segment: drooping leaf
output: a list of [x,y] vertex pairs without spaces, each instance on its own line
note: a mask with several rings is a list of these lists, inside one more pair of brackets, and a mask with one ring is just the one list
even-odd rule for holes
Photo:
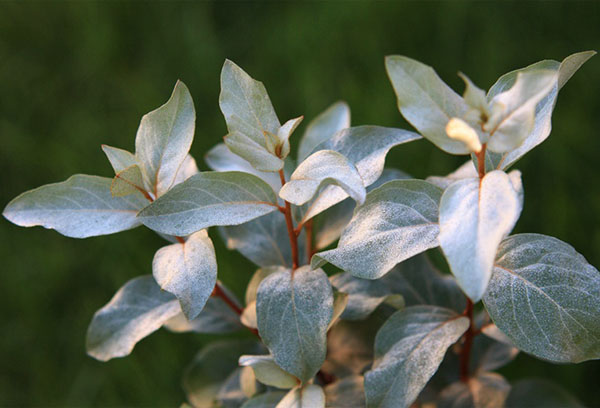
[[271,172],[264,172],[256,170],[248,161],[233,153],[229,149],[225,144],[221,143],[213,147],[204,157],[206,163],[212,170],[221,172],[232,171],[239,171],[256,175],[257,176],[269,184],[277,194],[282,185],[278,174]]
[[539,379],[524,379],[515,383],[512,387],[505,403],[505,408],[519,408],[523,407],[534,408],[583,408],[583,406],[575,397],[570,394],[560,385],[547,380]]
[[102,149],[107,157],[111,165],[114,170],[115,174],[120,172],[125,169],[133,165],[139,164],[136,156],[132,153],[126,150],[106,145],[101,145]]
[[316,193],[324,187],[330,185],[335,185],[339,187],[360,205],[364,202],[366,191],[362,179],[355,166],[345,157],[341,154],[330,150],[321,150],[313,154],[303,161],[292,174],[290,179],[280,190],[279,195],[281,198],[295,205],[303,205],[313,198]]
[[457,341],[469,326],[469,320],[448,309],[431,306],[413,306],[394,313],[378,332],[375,342],[375,361],[372,369],[365,374],[365,388],[368,407],[408,407],[416,398],[441,363],[448,347]]
[[[352,218],[356,204],[352,199],[348,198],[319,214],[313,219],[314,247],[317,251],[328,246],[339,238],[345,228]],[[407,179],[411,178],[409,175],[399,170],[387,167],[376,181],[367,188],[367,193],[389,181],[400,179]]]
[[278,365],[304,382],[310,380],[317,372],[325,360],[326,348],[326,332],[333,313],[333,296],[331,286],[324,272],[320,269],[312,270],[307,266],[295,270],[293,277],[289,270],[273,273],[263,280],[258,289],[257,296],[257,313],[259,333],[264,343],[269,349]]
[[276,136],[281,126],[265,88],[262,83],[253,79],[233,62],[226,60],[221,73],[221,93],[219,99],[219,104],[226,121],[229,134],[224,141],[232,151],[247,160],[256,168],[263,171],[277,171],[283,167],[283,161],[274,154],[274,146],[270,146],[268,142],[269,135]]
[[439,241],[452,272],[463,290],[474,302],[480,300],[484,293],[491,275],[493,262],[498,246],[503,238],[511,231],[521,212],[522,204],[519,195],[510,177],[502,171],[494,171],[486,174],[483,179],[475,178],[463,179],[452,184],[445,190],[440,202]]
[[75,175],[63,182],[46,185],[23,193],[11,201],[3,211],[3,216],[17,225],[26,227],[39,226],[54,230],[66,236],[74,238],[84,238],[115,233],[136,227],[142,223],[136,217],[138,212],[149,203],[139,192],[125,197],[112,197],[110,190],[112,180],[108,178],[86,175]]
[[257,177],[243,172],[203,172],[191,177],[187,180],[174,187],[138,214],[138,219],[151,229],[171,235],[184,236],[211,226],[226,225],[238,225],[276,210],[277,198],[269,185]]
[[491,111],[490,117],[484,126],[484,130],[490,133],[490,137],[487,146],[490,151],[500,153],[508,152],[520,146],[533,129],[535,124],[535,113],[537,104],[550,93],[557,86],[558,74],[556,70],[537,70],[518,73],[514,84],[510,89],[494,96],[490,101]]
[[272,356],[268,355],[256,356],[258,355],[242,355],[239,360],[239,365],[244,366],[252,367],[252,368],[258,381],[266,385],[276,387],[282,389],[290,389],[298,385],[298,379],[280,368],[275,362]]
[[364,408],[366,404],[364,392],[364,377],[356,375],[358,376],[350,376],[327,385],[324,389],[326,397],[326,408]]
[[463,117],[469,108],[464,100],[442,81],[431,67],[403,56],[387,56],[385,62],[387,71],[397,97],[398,107],[404,118],[420,132],[424,137],[428,139],[441,149],[452,154],[469,154],[468,150],[463,143],[449,138],[445,131],[446,124],[452,117]]
[[[266,215],[240,225],[232,226],[226,226],[219,229],[225,243],[229,249],[236,250],[257,265],[261,267],[266,267],[276,265],[291,267],[292,261],[291,248],[284,215],[278,212],[273,212]],[[298,247],[300,259],[305,260],[305,230],[298,237]]]
[[189,236],[184,243],[176,243],[159,249],[154,256],[152,267],[154,277],[161,288],[177,296],[181,304],[182,311],[190,321],[199,315],[211,294],[216,283],[217,275],[217,262],[213,244],[206,230],[201,230]]
[[310,384],[301,388],[295,388],[288,392],[284,398],[277,404],[276,408],[325,408],[325,394],[323,390],[320,386],[314,384]]
[[[227,339],[208,344],[197,354],[184,373],[183,386],[189,402],[197,408],[213,408],[221,405],[217,404],[218,399],[222,405],[226,396],[224,391],[234,391],[233,399],[237,396],[238,400],[234,407],[239,406],[245,397],[241,388],[239,381],[240,368],[238,366],[239,357],[244,354],[259,354],[264,352],[264,347],[252,340]],[[232,380],[237,380],[237,384],[231,384]],[[225,387],[229,381],[229,387]]]
[[176,315],[165,323],[164,327],[171,331],[178,333],[190,332],[216,334],[229,333],[241,330],[243,327],[240,323],[240,318],[222,299],[215,297],[210,297],[199,315],[193,320],[189,321],[182,312]]
[[157,197],[163,194],[173,185],[178,170],[187,155],[193,140],[195,123],[195,111],[192,99],[188,89],[181,81],[177,81],[170,99],[163,105],[155,110],[143,116],[138,129],[135,142],[136,154],[147,178],[149,190]]
[[[494,373],[484,373],[469,379],[468,383],[460,382],[455,382],[442,391],[439,398],[438,408],[504,408],[504,403],[510,390],[510,384],[501,375]],[[527,405],[520,405],[523,407]]]
[[[422,138],[418,134],[400,129],[388,128],[376,126],[360,126],[346,129],[337,133],[331,138],[320,144],[315,150],[333,150],[345,156],[357,169],[366,187],[374,183],[382,174],[385,162],[385,158],[390,149],[401,144]],[[330,207],[347,198],[348,194],[338,186],[329,186],[324,189],[316,199],[312,201],[302,219],[303,223]]]
[[551,120],[552,112],[556,103],[558,92],[576,71],[590,58],[595,55],[595,51],[587,51],[570,55],[560,63],[552,60],[545,60],[521,69],[510,72],[502,76],[498,80],[490,89],[488,93],[488,100],[491,100],[493,97],[511,87],[514,83],[518,74],[535,70],[544,69],[558,70],[558,82],[555,88],[543,99],[538,104],[536,108],[534,126],[532,130],[521,145],[515,149],[498,157],[494,158],[494,168],[501,169],[507,169],[511,166],[529,151],[541,143],[549,136],[551,129]]
[[504,240],[498,250],[491,280],[483,301],[492,319],[501,331],[506,334],[519,349],[543,359],[563,363],[570,362],[575,363],[600,357],[600,273],[569,245],[555,238],[537,234],[517,234]]
[[303,136],[302,136],[298,150],[298,164],[305,160],[318,145],[332,137],[337,132],[350,127],[350,108],[346,103],[341,101],[332,105],[314,119],[309,123]]
[[286,392],[282,391],[269,391],[269,392],[255,396],[244,403],[240,408],[276,408],[277,405],[286,394]]
[[146,192],[144,185],[143,175],[140,168],[137,164],[134,164],[117,173],[113,179],[110,190],[113,197],[121,197],[139,192]]
[[168,320],[179,313],[181,309],[178,301],[173,295],[160,289],[151,275],[145,275],[131,280],[125,284],[105,306],[96,312],[88,329],[86,347],[89,355],[101,361],[105,361],[130,354],[136,343],[158,329]]
[[387,183],[369,193],[364,205],[356,210],[351,221],[344,231],[339,241],[338,248],[319,253],[313,257],[312,266],[319,266],[327,261],[359,278],[374,279],[382,276],[398,263],[430,248],[437,246],[438,224],[438,206],[443,191],[431,183],[419,180],[395,180]]

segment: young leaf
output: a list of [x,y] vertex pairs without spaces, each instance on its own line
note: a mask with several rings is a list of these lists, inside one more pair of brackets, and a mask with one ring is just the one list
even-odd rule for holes
[[552,112],[556,103],[558,92],[576,71],[590,58],[597,53],[593,51],[587,51],[574,54],[566,58],[560,63],[556,61],[548,60],[539,62],[522,69],[516,70],[503,75],[490,89],[488,93],[488,100],[512,86],[516,80],[517,74],[542,69],[549,69],[558,71],[558,82],[555,88],[543,99],[538,104],[536,108],[535,119],[533,129],[520,146],[496,159],[494,168],[501,169],[507,169],[511,166],[529,151],[541,143],[549,136],[551,129],[551,120]]
[[429,176],[425,180],[445,190],[448,187],[454,182],[461,179],[478,177],[478,172],[472,161],[467,161],[457,169],[453,172],[445,176]]
[[239,363],[242,366],[248,366],[252,368],[258,381],[266,385],[284,389],[290,389],[298,385],[298,379],[281,369],[275,362],[272,356],[268,355],[258,356],[248,355],[240,356]]
[[[365,187],[371,186],[381,175],[384,168],[385,158],[390,149],[398,145],[422,138],[418,134],[400,129],[388,128],[376,126],[360,126],[346,129],[337,133],[331,138],[320,144],[315,150],[332,150],[341,154],[354,164],[363,181]],[[338,186],[329,186],[324,189],[310,205],[302,219],[303,223],[330,207],[347,198],[348,194]]]
[[351,221],[340,238],[338,248],[319,253],[313,257],[312,266],[319,266],[327,261],[359,278],[374,279],[382,276],[398,263],[430,248],[437,246],[438,224],[438,205],[443,191],[432,184],[418,180],[396,180],[387,183],[369,193],[364,205],[356,210]]
[[301,388],[295,388],[288,392],[288,394],[277,404],[276,408],[325,408],[325,394],[323,390],[320,386],[314,384],[310,384]]
[[[261,267],[266,267],[276,265],[292,267],[292,260],[291,249],[287,231],[285,218],[280,212],[274,212],[240,225],[220,227],[219,231],[228,249],[236,250],[252,262]],[[298,237],[298,247],[300,259],[305,260],[305,246],[306,240],[304,230]]]
[[136,343],[158,329],[168,320],[179,313],[181,309],[177,300],[172,294],[161,290],[154,280],[152,276],[146,275],[131,280],[125,284],[105,306],[96,312],[88,329],[86,347],[89,355],[101,361],[107,361],[113,358],[126,356],[131,353]]
[[318,145],[332,137],[337,132],[350,127],[350,107],[344,102],[337,102],[329,107],[309,123],[303,136],[302,136],[298,150],[298,163],[303,162]]
[[535,234],[517,234],[504,240],[498,250],[492,278],[484,298],[484,303],[492,319],[499,329],[507,335],[518,348],[545,360],[576,363],[587,360],[600,358],[600,278],[600,273],[569,245],[552,237]]
[[178,333],[190,332],[214,334],[231,333],[241,330],[243,327],[240,323],[240,318],[222,299],[214,297],[210,297],[199,315],[193,320],[189,321],[182,312],[165,322],[164,327],[170,331]]
[[477,178],[471,178],[458,181],[449,186],[444,192],[440,202],[439,241],[452,272],[466,295],[476,302],[481,299],[489,281],[497,248],[501,241],[511,230],[515,224],[521,211],[522,205],[518,192],[507,174],[501,171],[494,171],[486,174],[481,181]]
[[197,354],[184,373],[183,386],[189,402],[196,407],[207,407],[222,406],[215,401],[226,399],[236,404],[232,406],[240,406],[245,397],[241,387],[239,375],[241,371],[238,365],[239,357],[244,354],[259,354],[264,352],[264,347],[255,341],[249,340],[228,339],[218,341],[207,345]]
[[137,164],[134,164],[117,173],[113,179],[110,190],[113,197],[121,197],[139,192],[143,193],[146,191],[144,185],[143,175],[140,168]]
[[483,373],[470,379],[467,383],[461,382],[457,382],[450,385],[441,392],[438,407],[441,408],[470,408],[474,407],[481,408],[504,408],[504,403],[511,388],[509,383],[501,375],[494,373]]
[[257,294],[257,307],[258,329],[263,342],[269,349],[278,365],[304,382],[310,380],[317,372],[325,360],[326,348],[326,332],[333,313],[333,296],[331,286],[324,272],[320,269],[312,270],[306,266],[295,270],[293,278],[290,270],[270,274],[260,285]]
[[232,171],[239,171],[252,174],[260,178],[271,186],[274,192],[278,193],[281,186],[281,181],[278,174],[271,172],[264,172],[256,170],[248,161],[233,153],[231,151],[225,144],[220,143],[213,147],[204,157],[206,163],[212,170],[221,172]]
[[139,164],[136,156],[132,153],[126,150],[106,145],[101,145],[102,149],[107,157],[115,173],[116,174],[129,167],[133,165]]
[[211,294],[216,283],[217,275],[217,263],[213,245],[206,230],[201,230],[189,236],[184,243],[176,243],[159,249],[154,256],[152,267],[154,277],[161,288],[177,296],[181,304],[182,311],[190,321],[199,315]]
[[219,104],[226,121],[229,133],[225,138],[225,142],[232,151],[247,160],[256,168],[263,171],[277,171],[283,167],[283,161],[275,153],[273,148],[269,149],[267,138],[268,134],[277,135],[281,126],[265,88],[262,83],[253,79],[233,62],[226,60],[221,73],[221,93],[219,99]]
[[246,173],[238,172],[203,172],[191,177],[187,180],[174,187],[143,210],[138,216],[141,222],[153,230],[167,234],[179,236],[184,236],[211,226],[226,225],[237,225],[277,210],[277,199],[272,189],[263,181],[257,177]]
[[112,180],[108,178],[86,175],[75,175],[63,182],[46,185],[23,193],[11,201],[3,211],[3,216],[17,225],[26,227],[39,226],[54,230],[66,236],[74,238],[84,238],[115,233],[136,227],[142,223],[136,217],[138,211],[147,205],[148,201],[139,193],[123,197],[112,197],[110,190]]
[[558,73],[553,70],[537,70],[518,73],[514,85],[508,90],[497,95],[490,101],[491,115],[484,127],[486,131],[490,133],[490,138],[487,145],[491,152],[503,153],[510,151],[518,147],[531,132],[534,128],[536,105],[555,88],[558,80]]
[[385,62],[387,72],[397,96],[398,107],[404,118],[420,132],[424,137],[428,139],[441,149],[452,154],[469,154],[468,150],[463,143],[449,138],[445,131],[446,124],[452,117],[463,117],[469,108],[464,100],[443,82],[432,68],[419,62],[403,56],[387,56]]
[[313,154],[303,161],[292,174],[291,178],[280,190],[279,195],[281,198],[295,205],[302,205],[306,203],[320,190],[325,186],[330,185],[335,185],[340,187],[354,200],[360,205],[363,203],[366,195],[365,187],[356,167],[345,157],[339,153],[329,150],[321,150]]
[[326,408],[364,408],[366,404],[364,392],[364,377],[357,375],[347,377],[327,385],[324,390],[326,397]]
[[413,306],[397,312],[390,317],[378,332],[375,341],[375,361],[372,369],[365,374],[365,390],[368,407],[394,408],[407,407],[413,402],[441,363],[448,347],[457,341],[469,326],[469,320],[448,309],[431,306]]
[[520,408],[524,407],[533,408],[583,408],[583,406],[575,397],[571,395],[562,387],[558,384],[542,379],[525,379],[517,382],[513,385],[511,389],[505,404],[505,408]]
[[193,140],[195,123],[195,111],[192,99],[188,89],[181,81],[177,81],[170,99],[163,105],[157,109],[143,116],[135,140],[136,154],[147,177],[150,191],[157,197],[166,192],[173,184],[178,170],[187,155]]
[[279,149],[279,156],[283,157],[287,157],[290,151],[290,146],[289,139],[291,135],[299,125],[305,117],[302,116],[289,120],[280,127],[278,131],[277,136],[280,144],[276,146],[275,150],[277,153],[277,149]]

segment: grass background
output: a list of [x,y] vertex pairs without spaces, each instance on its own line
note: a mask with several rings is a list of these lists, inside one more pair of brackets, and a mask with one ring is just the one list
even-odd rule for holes
[[[600,44],[600,2],[338,2],[270,3],[222,2],[130,2],[21,2],[0,2],[0,200],[2,206],[23,191],[79,173],[111,176],[111,169],[99,146],[104,143],[132,150],[139,117],[166,101],[177,78],[189,85],[198,115],[193,153],[200,163],[203,154],[225,134],[225,124],[218,107],[219,73],[224,59],[229,57],[266,85],[281,120],[304,114],[308,120],[336,100],[345,99],[352,107],[352,123],[407,127],[396,108],[394,94],[385,74],[383,56],[401,53],[434,66],[442,78],[461,93],[463,86],[455,72],[462,70],[480,87],[487,88],[503,73],[546,58],[559,59],[577,51],[597,48]],[[179,381],[184,366],[208,337],[159,331],[139,344],[130,357],[100,364],[84,354],[85,331],[92,316],[129,278],[149,273],[153,253],[165,242],[143,227],[113,236],[74,241],[42,228],[22,229],[0,219],[0,314],[0,406],[175,406],[185,399]],[[548,233],[574,245],[592,264],[600,265],[600,135],[600,57],[593,58],[581,69],[561,92],[554,116],[552,137],[516,165],[523,173],[526,206],[515,231]],[[575,365],[553,365],[522,355],[502,371],[511,381],[533,375],[550,377],[562,383],[589,406],[598,405],[600,364],[596,361]],[[430,174],[445,174],[464,162],[464,158],[445,155],[424,140],[393,150],[387,163],[423,178]],[[228,253],[216,238],[220,278],[240,293],[254,268],[238,254]]]

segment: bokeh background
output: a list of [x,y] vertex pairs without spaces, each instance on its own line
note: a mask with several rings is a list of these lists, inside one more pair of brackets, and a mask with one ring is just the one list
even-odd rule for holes
[[[0,2],[0,7],[0,207],[23,191],[79,173],[112,176],[112,171],[99,146],[103,143],[133,150],[135,133],[141,116],[166,101],[178,77],[188,85],[195,100],[197,115],[196,134],[192,152],[201,164],[203,154],[225,134],[225,124],[218,107],[219,75],[224,58],[231,58],[255,77],[264,81],[281,120],[303,114],[309,120],[335,100],[345,99],[352,108],[352,123],[407,127],[396,108],[394,94],[385,74],[383,57],[390,54],[403,54],[432,65],[453,88],[462,93],[463,84],[456,74],[460,69],[482,88],[488,88],[500,74],[546,58],[560,59],[576,51],[600,48],[600,2],[346,2],[262,3],[228,2],[211,3],[143,2]],[[211,337],[160,331],[140,343],[129,357],[101,363],[86,356],[84,346],[86,328],[92,316],[129,278],[149,273],[153,254],[164,242],[152,232],[142,228],[112,236],[75,241],[43,228],[21,229],[0,218],[0,406],[176,406],[185,399],[180,384],[182,370],[202,344]],[[550,234],[574,245],[592,263],[600,267],[600,56],[589,61],[562,90],[555,111],[551,138],[515,165],[524,172],[525,208],[515,231]],[[599,361],[573,365],[550,365],[522,354],[502,372],[511,380],[540,375],[556,379],[589,406],[600,405]],[[445,174],[461,164],[465,158],[443,154],[424,140],[393,150],[387,162],[420,178],[433,174]],[[227,252],[215,233],[221,279],[240,295],[254,268],[238,254]]]

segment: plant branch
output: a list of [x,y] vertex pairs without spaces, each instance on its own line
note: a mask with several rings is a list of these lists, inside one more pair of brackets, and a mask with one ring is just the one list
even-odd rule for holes
[[[287,229],[290,242],[292,257],[292,276],[295,269],[297,269],[299,265],[298,254],[298,249],[297,236],[295,232],[293,223],[291,210],[291,206],[289,202],[285,201],[285,210],[284,214],[285,216]],[[280,170],[279,173],[282,186],[286,183],[284,174],[283,170]]]
[[481,150],[476,154],[478,163],[478,173],[480,180],[481,178],[482,180],[485,175],[486,171],[485,170],[485,156],[487,144],[483,143]]

